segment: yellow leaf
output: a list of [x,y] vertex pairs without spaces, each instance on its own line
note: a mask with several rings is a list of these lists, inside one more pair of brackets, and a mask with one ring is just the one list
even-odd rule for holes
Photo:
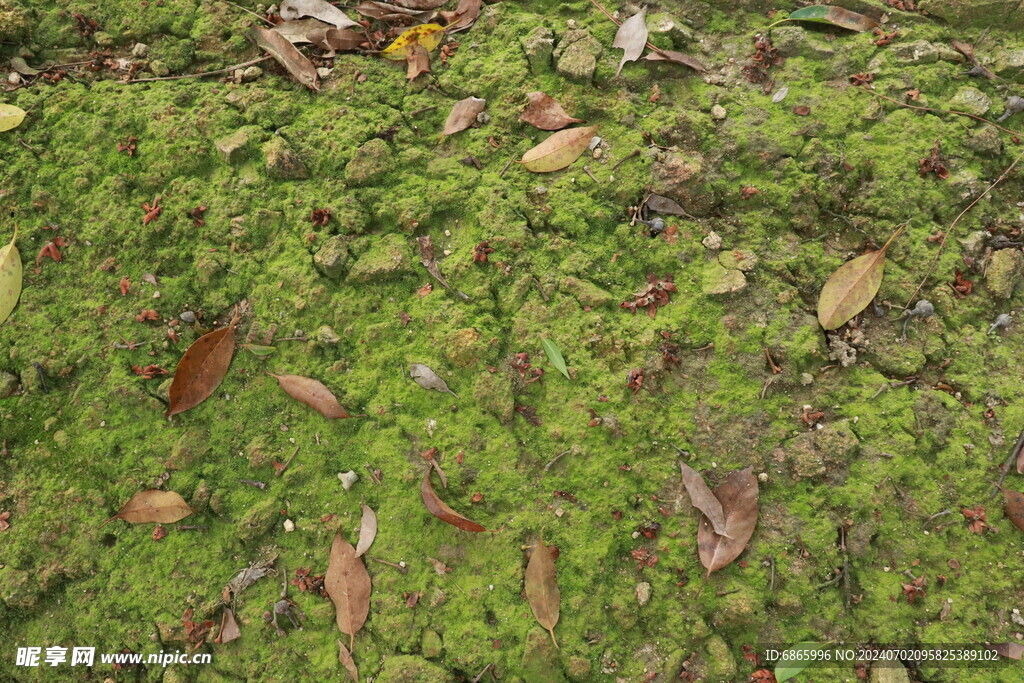
[[12,105],[0,103],[0,132],[8,131],[17,127],[22,123],[27,113],[18,107]]
[[15,244],[17,230],[16,228],[14,236],[9,244],[0,249],[0,325],[7,319],[17,304],[22,288],[22,264],[19,252]]
[[526,169],[535,172],[549,172],[562,169],[576,161],[587,147],[597,130],[596,126],[561,130],[553,134],[523,155],[521,162]]
[[405,31],[389,46],[382,51],[382,56],[394,60],[406,60],[413,46],[420,45],[429,52],[437,48],[444,36],[444,27],[436,24],[424,24],[409,28]]

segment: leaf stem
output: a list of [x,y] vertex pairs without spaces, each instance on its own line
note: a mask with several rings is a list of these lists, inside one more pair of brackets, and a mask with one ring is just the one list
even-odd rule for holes
[[907,226],[907,223],[904,223],[897,228],[897,229],[881,249],[882,252],[885,252],[889,246],[901,233]]

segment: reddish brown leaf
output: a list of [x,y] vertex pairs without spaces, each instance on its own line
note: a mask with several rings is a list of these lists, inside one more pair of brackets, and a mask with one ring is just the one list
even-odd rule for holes
[[525,591],[530,605],[536,619],[550,633],[554,646],[558,647],[553,630],[559,619],[560,605],[560,593],[556,579],[554,547],[545,545],[541,535],[529,561],[525,574]]
[[131,280],[127,277],[123,277],[119,283],[119,288],[122,296],[127,295],[131,285]]
[[722,483],[714,489],[714,495],[721,503],[725,515],[726,529],[731,538],[716,533],[707,517],[702,517],[698,532],[698,549],[701,562],[708,571],[708,575],[728,565],[740,555],[746,546],[757,523],[758,511],[758,486],[757,479],[752,472],[752,466],[743,470],[731,472]]
[[167,417],[186,411],[200,404],[214,392],[225,376],[232,360],[234,349],[236,316],[226,327],[209,333],[196,340],[186,351],[177,366],[172,384],[169,390],[169,407],[165,415]]
[[394,0],[394,4],[395,4],[408,9],[420,11],[436,9],[447,2],[447,0]]
[[435,517],[460,529],[472,532],[481,532],[488,531],[485,527],[457,513],[437,496],[430,483],[431,467],[425,474],[421,487],[421,497],[427,510]]
[[370,605],[371,583],[369,575],[362,560],[355,555],[355,549],[345,541],[339,528],[332,544],[328,569],[324,581],[325,588],[336,609],[336,623],[341,632],[350,635],[350,652],[354,645],[354,635],[364,624],[368,615]]
[[[319,83],[316,70],[312,63],[282,35],[271,30],[260,27],[253,27],[249,34],[257,45],[272,56],[279,63],[301,84],[314,91],[319,91]],[[323,5],[341,14],[340,10],[322,1]]]
[[360,526],[360,533],[355,552],[356,557],[362,556],[369,548],[373,542],[377,533],[378,527],[377,517],[373,510],[364,504],[362,507],[362,516]]
[[171,523],[176,522],[192,514],[192,510],[180,495],[173,491],[153,490],[145,490],[136,494],[112,517],[104,522],[101,527],[118,518],[130,523]]
[[1008,658],[1016,660],[1020,660],[1024,654],[1024,646],[1015,642],[1006,642],[987,645],[985,647],[994,651],[1004,658]]
[[365,40],[364,36],[351,29],[325,28],[327,29],[316,29],[308,33],[307,38],[313,44],[326,51],[323,57],[332,57],[336,51],[346,51],[358,49]]
[[283,390],[293,398],[307,405],[326,417],[332,419],[339,419],[357,417],[350,414],[339,403],[334,395],[327,387],[317,380],[297,375],[278,375],[268,372],[267,374],[276,379]]
[[454,12],[441,12],[442,16],[447,23],[445,30],[448,35],[467,30],[475,23],[478,18],[483,6],[482,0],[460,0]]
[[686,488],[693,506],[702,512],[711,523],[716,533],[727,537],[732,536],[727,532],[725,516],[721,503],[705,482],[703,478],[697,471],[681,461],[679,463],[681,469],[683,482]]
[[519,116],[521,120],[543,130],[559,130],[572,123],[582,122],[584,120],[570,117],[556,100],[542,92],[536,91],[526,94],[530,101],[528,108]]
[[1015,526],[1024,531],[1024,494],[1017,491],[1003,488],[1006,515]]

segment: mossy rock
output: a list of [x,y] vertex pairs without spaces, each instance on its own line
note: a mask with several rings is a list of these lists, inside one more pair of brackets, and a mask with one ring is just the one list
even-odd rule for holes
[[375,679],[376,683],[453,683],[454,678],[447,670],[420,657],[409,655],[400,655],[387,658]]

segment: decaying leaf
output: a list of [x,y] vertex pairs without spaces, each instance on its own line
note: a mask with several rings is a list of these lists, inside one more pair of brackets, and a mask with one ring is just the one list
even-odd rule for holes
[[324,57],[333,57],[337,51],[357,50],[365,40],[364,36],[351,29],[339,29],[330,27],[326,29],[319,29],[312,31],[308,34],[308,40],[318,47],[325,50]]
[[332,392],[324,385],[315,379],[294,375],[278,375],[268,372],[267,374],[276,379],[283,390],[292,397],[312,408],[327,418],[336,419],[359,417],[349,414],[345,408],[341,406]]
[[569,116],[555,99],[540,91],[527,93],[530,103],[520,117],[521,120],[543,130],[560,130],[570,124],[582,122],[584,120],[575,118]]
[[339,528],[332,544],[328,569],[324,581],[325,588],[336,609],[336,622],[340,631],[350,636],[349,651],[354,648],[354,634],[364,625],[369,612],[371,588],[370,577],[362,560],[355,555],[355,549],[345,541]]
[[285,21],[274,26],[272,30],[280,34],[286,39],[293,44],[306,43],[315,43],[309,36],[315,31],[325,31],[334,27],[332,25],[317,19],[298,19],[300,20]]
[[236,598],[246,589],[263,577],[277,574],[273,566],[280,553],[275,547],[269,546],[260,549],[258,557],[233,576],[224,587],[222,591],[222,600],[226,605],[233,597]]
[[316,70],[308,59],[294,47],[292,43],[282,35],[271,30],[260,27],[253,27],[249,35],[259,47],[268,53],[290,73],[298,82],[315,91],[319,91],[319,84]]
[[691,500],[691,505],[702,512],[706,518],[710,521],[715,532],[727,538],[731,537],[726,527],[725,515],[721,503],[705,482],[703,478],[699,473],[684,462],[680,461],[682,479]]
[[648,61],[664,61],[688,67],[696,71],[703,73],[707,71],[707,67],[696,58],[681,52],[669,50],[662,50],[649,52],[645,58]]
[[324,0],[283,0],[280,7],[280,16],[287,21],[297,20],[303,17],[313,17],[341,29],[360,25],[350,19],[339,9]]
[[554,645],[559,648],[553,630],[559,619],[560,603],[560,593],[556,579],[554,548],[544,544],[542,534],[530,558],[525,574],[525,589],[527,598],[535,617],[540,625],[549,631]]
[[372,544],[377,533],[378,527],[377,517],[374,511],[363,503],[362,508],[362,516],[360,526],[360,533],[355,552],[356,557],[362,556],[369,548]]
[[444,4],[448,0],[393,0],[394,3],[405,8],[419,11],[432,10],[437,8]]
[[694,217],[687,212],[676,202],[668,197],[652,194],[646,200],[645,205],[649,211],[666,215],[676,215],[694,219]]
[[120,509],[118,513],[103,523],[101,527],[117,518],[132,523],[149,523],[153,522],[163,524],[176,522],[192,514],[192,510],[180,495],[173,491],[153,490],[145,490],[136,494]]
[[629,18],[620,25],[613,42],[612,47],[622,49],[624,52],[615,75],[619,76],[625,63],[637,60],[641,55],[646,45],[648,33],[646,22],[646,7],[642,7],[640,11]]
[[448,291],[464,300],[471,299],[468,295],[451,287],[440,271],[435,258],[435,250],[430,235],[417,237],[421,263],[435,279],[437,279]]
[[459,398],[435,372],[427,366],[422,364],[414,363],[410,365],[410,375],[414,381],[422,387],[428,389],[449,393],[457,398]]
[[455,103],[445,123],[441,137],[454,134],[470,127],[477,119],[477,115],[483,112],[487,100],[470,96]]
[[359,679],[358,674],[358,670],[352,657],[352,656],[341,640],[338,640],[339,652],[339,662],[342,663],[352,680],[358,683]]
[[986,648],[994,651],[1002,657],[1016,660],[1020,660],[1024,654],[1024,646],[1015,642],[1003,642],[1005,643],[986,644]]
[[819,5],[799,9],[793,12],[785,19],[780,21],[807,21],[817,23],[823,23],[859,32],[872,30],[880,26],[876,21],[867,16],[838,7],[825,5]]
[[528,170],[535,172],[551,172],[563,169],[576,161],[588,146],[596,131],[596,126],[564,130],[554,133],[545,140],[525,153],[520,163]]
[[222,619],[219,630],[214,642],[218,644],[225,644],[237,639],[241,636],[240,630],[235,619],[234,612],[230,609],[224,606],[222,614]]
[[394,60],[405,60],[413,45],[420,45],[428,52],[437,48],[444,36],[444,27],[436,24],[422,24],[408,29],[398,36],[395,41],[381,52],[382,56]]
[[164,417],[169,417],[195,407],[211,396],[225,376],[230,365],[234,352],[236,315],[227,326],[204,335],[195,341],[185,352],[177,366],[169,392],[169,407]]
[[571,379],[564,359],[558,346],[547,337],[541,339],[542,346],[549,360],[567,379]]
[[1004,499],[1006,516],[1015,526],[1024,531],[1024,493],[1009,489],[1003,488]]
[[458,4],[453,12],[446,12],[442,11],[441,14],[447,24],[445,29],[448,34],[451,34],[467,30],[475,23],[479,16],[483,6],[482,0],[459,0]]
[[10,243],[0,249],[0,324],[6,321],[16,306],[21,294],[23,283],[23,268],[19,251],[15,243],[17,236],[17,228],[16,226]]
[[801,642],[786,650],[773,671],[777,682],[782,683],[798,675],[812,663],[820,660],[815,657],[816,652],[826,647],[829,643],[813,642]]
[[407,65],[407,80],[411,82],[421,75],[427,73],[431,73],[429,54],[427,50],[422,45],[414,44],[407,49],[406,57]]
[[429,468],[426,472],[421,487],[421,497],[427,510],[435,517],[462,530],[473,532],[481,532],[488,531],[484,526],[472,521],[456,512],[438,497],[430,482],[430,476],[434,468]]
[[429,17],[430,12],[422,12],[375,0],[365,0],[355,7],[355,11],[364,16],[383,21],[394,23],[421,23]]
[[757,479],[752,472],[752,466],[743,470],[731,472],[712,492],[722,505],[728,537],[716,533],[707,517],[702,517],[698,530],[698,547],[700,560],[708,571],[708,575],[728,565],[741,554],[749,540],[757,523],[758,511],[758,486]]
[[26,112],[20,108],[13,105],[0,103],[0,132],[4,132],[16,128],[22,123],[26,116]]
[[887,248],[906,226],[901,226],[879,250],[862,255],[844,264],[828,278],[820,294],[818,304],[818,321],[825,330],[833,330],[846,323],[866,307],[876,295],[882,280]]

